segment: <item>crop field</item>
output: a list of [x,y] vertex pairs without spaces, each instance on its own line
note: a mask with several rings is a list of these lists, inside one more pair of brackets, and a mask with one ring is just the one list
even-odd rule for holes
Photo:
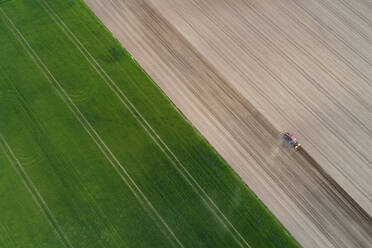
[[232,170],[179,112],[169,100],[80,0],[12,0],[0,2],[0,227],[0,247],[239,247],[298,247],[297,243]]

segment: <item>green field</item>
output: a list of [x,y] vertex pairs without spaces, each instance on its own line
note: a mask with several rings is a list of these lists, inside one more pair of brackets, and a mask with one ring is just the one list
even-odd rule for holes
[[299,247],[296,242],[214,150],[184,118],[155,84],[148,77],[85,5],[81,0],[0,0],[0,216],[0,247],[227,247]]

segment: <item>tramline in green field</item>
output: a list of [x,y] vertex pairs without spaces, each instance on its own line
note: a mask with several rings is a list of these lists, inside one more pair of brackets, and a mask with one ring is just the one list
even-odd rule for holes
[[167,98],[80,0],[12,0],[0,3],[0,154],[1,201],[0,206],[0,247],[299,247],[295,241],[210,146],[180,114]]

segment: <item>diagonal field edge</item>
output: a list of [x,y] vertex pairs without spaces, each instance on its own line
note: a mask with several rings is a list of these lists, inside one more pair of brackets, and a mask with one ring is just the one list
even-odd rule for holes
[[114,93],[122,103],[131,113],[160,149],[162,151],[185,180],[201,198],[207,206],[217,218],[229,231],[241,247],[244,247],[240,241],[242,241],[247,247],[251,247],[245,239],[218,207],[196,180],[188,171],[177,157],[160,137],[157,133],[119,87],[117,85],[90,53],[87,49],[69,28],[50,6],[45,0],[39,0],[39,1],[44,9],[83,55],[91,66],[95,69],[97,73]]
[[[81,112],[64,89],[49,70],[22,34],[17,28],[12,21],[6,14],[1,7],[0,11],[13,27],[11,27],[6,23],[19,43],[20,43],[48,81],[55,89],[59,96],[78,120],[88,134],[93,140],[105,157],[110,163],[118,174],[134,195],[144,209],[154,221],[159,228],[171,243],[174,246],[184,247],[182,244],[168,225],[141,190],[112,152],[104,142],[96,131]],[[167,232],[163,232],[165,227]],[[159,220],[155,220],[157,216]],[[124,172],[124,175],[120,172]]]
[[2,150],[11,165],[16,172],[19,177],[34,201],[44,216],[47,221],[53,229],[57,237],[65,248],[69,247],[73,248],[73,247],[68,237],[63,230],[43,198],[31,179],[18,159],[6,140],[5,140],[4,136],[0,132],[0,150]]

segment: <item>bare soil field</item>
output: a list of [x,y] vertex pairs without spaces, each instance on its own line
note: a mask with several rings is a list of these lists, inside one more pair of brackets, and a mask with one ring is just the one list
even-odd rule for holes
[[[188,0],[85,0],[88,5],[182,112],[207,139],[276,216],[296,239],[305,247],[370,247],[372,240],[372,188],[371,183],[372,171],[372,5],[367,1],[288,0],[271,2],[267,0],[256,1]],[[296,135],[305,149],[293,154],[280,147],[278,137],[282,130],[288,130]]]

